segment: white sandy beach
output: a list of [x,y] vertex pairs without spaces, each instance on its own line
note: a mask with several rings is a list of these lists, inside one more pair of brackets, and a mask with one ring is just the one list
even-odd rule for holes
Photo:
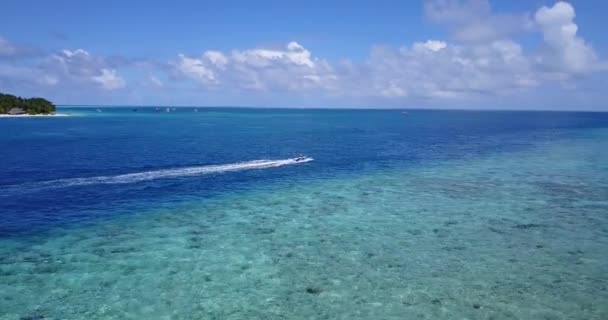
[[0,114],[0,118],[10,118],[29,117],[60,117],[71,116],[68,114],[56,113],[54,114],[40,114],[32,115],[26,114],[14,115],[4,114]]

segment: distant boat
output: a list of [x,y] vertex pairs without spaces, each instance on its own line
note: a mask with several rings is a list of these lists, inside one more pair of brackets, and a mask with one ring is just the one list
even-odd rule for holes
[[103,111],[100,109],[96,109],[96,111],[100,113],[101,112]]
[[167,107],[165,111],[167,112],[171,112],[171,109]]
[[198,108],[197,110],[195,107],[194,112],[198,112]]

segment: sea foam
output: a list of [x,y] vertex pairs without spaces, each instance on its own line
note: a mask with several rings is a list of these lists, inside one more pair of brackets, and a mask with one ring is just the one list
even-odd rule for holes
[[34,190],[44,188],[57,188],[103,184],[124,184],[135,183],[159,179],[165,179],[181,177],[194,176],[259,169],[264,169],[309,162],[313,160],[310,156],[302,159],[293,158],[278,160],[257,160],[227,164],[195,166],[145,171],[125,174],[104,176],[60,179],[5,186],[0,188],[26,190]]

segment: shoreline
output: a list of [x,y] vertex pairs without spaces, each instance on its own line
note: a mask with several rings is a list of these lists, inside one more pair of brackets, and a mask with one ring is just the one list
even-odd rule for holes
[[29,117],[65,117],[70,116],[70,114],[56,113],[54,114],[38,114],[34,115],[26,114],[14,115],[4,114],[0,114],[0,118],[10,118]]

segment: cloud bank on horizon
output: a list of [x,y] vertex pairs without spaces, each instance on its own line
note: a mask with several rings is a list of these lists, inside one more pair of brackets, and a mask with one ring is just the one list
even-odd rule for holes
[[[82,48],[68,48],[54,52],[25,46],[0,34],[0,90],[25,95],[46,95],[61,103],[116,103],[135,104],[235,105],[302,106],[329,107],[430,107],[517,108],[550,109],[555,108],[608,110],[606,94],[597,88],[597,79],[605,83],[608,64],[579,33],[574,5],[561,1],[522,13],[494,13],[488,1],[429,0],[424,3],[424,15],[426,20],[449,31],[444,39],[430,39],[400,46],[373,46],[366,60],[357,62],[347,59],[332,61],[316,55],[295,39],[282,47],[221,51],[211,49],[197,54],[177,53],[166,60],[138,59],[121,56],[103,56]],[[538,43],[525,46],[516,39],[526,34],[539,35]]]

